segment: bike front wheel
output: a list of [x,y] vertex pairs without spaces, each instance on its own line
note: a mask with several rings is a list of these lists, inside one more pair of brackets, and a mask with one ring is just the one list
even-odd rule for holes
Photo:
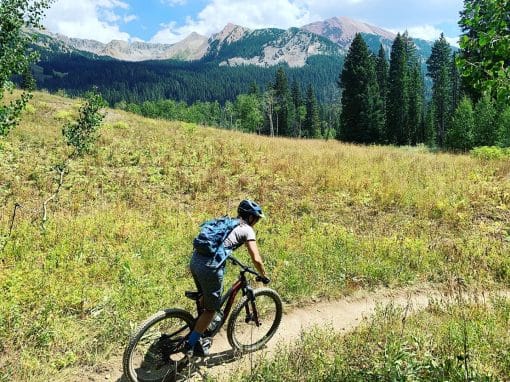
[[124,352],[123,359],[123,367],[124,375],[132,382],[164,382],[175,381],[180,373],[186,365],[187,359],[182,351],[183,344],[194,325],[194,320],[190,313],[180,309],[168,309],[159,312],[149,318],[139,326],[132,336],[130,341]]
[[282,302],[280,297],[274,290],[267,288],[261,288],[253,291],[253,300],[245,295],[233,311],[229,319],[227,330],[227,336],[229,343],[233,349],[244,352],[253,351],[260,349],[272,338],[279,326],[282,318]]

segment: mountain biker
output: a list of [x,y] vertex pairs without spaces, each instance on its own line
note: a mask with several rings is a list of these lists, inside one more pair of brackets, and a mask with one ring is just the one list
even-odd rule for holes
[[[201,356],[208,355],[208,351],[211,344],[211,340],[207,338],[202,338],[204,333],[213,319],[216,312],[220,310],[221,306],[221,300],[225,267],[226,262],[219,263],[217,257],[204,256],[194,250],[190,263],[191,272],[198,290],[203,294],[202,298],[200,302],[204,309],[196,321],[195,326],[185,346],[185,351],[194,353],[192,355]],[[232,251],[237,249],[245,244],[254,266],[260,274],[266,279],[265,268],[256,243],[256,236],[253,227],[264,215],[260,206],[256,203],[250,200],[244,200],[240,202],[237,210],[240,223],[232,230],[223,243],[226,249]]]

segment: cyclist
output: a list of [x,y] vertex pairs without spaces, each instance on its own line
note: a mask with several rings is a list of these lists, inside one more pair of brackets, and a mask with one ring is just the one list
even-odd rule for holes
[[[196,321],[195,326],[185,346],[185,351],[191,353],[196,356],[206,356],[212,341],[208,338],[203,338],[204,333],[215,316],[216,311],[220,311],[223,285],[223,280],[226,261],[219,262],[216,257],[205,256],[194,251],[190,263],[191,272],[198,290],[203,294],[201,304],[204,309]],[[226,249],[231,251],[235,250],[245,244],[254,265],[258,272],[266,279],[265,268],[256,243],[256,236],[253,227],[264,215],[260,206],[256,203],[250,200],[244,200],[240,202],[237,210],[240,223],[228,235],[223,244]]]

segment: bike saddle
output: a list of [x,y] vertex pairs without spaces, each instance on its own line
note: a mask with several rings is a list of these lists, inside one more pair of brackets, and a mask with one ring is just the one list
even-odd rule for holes
[[202,294],[200,292],[196,291],[185,291],[185,296],[190,299],[195,301],[199,300]]

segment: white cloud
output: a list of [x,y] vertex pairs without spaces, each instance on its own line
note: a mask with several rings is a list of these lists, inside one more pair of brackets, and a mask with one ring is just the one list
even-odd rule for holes
[[184,25],[178,26],[174,23],[165,26],[150,40],[153,42],[160,42],[173,43],[182,39],[191,33],[194,32],[207,36],[220,31],[227,23],[232,23],[253,29],[272,27],[276,27],[285,29],[290,27],[303,25],[307,23],[311,22],[311,17],[304,3],[300,1],[280,0],[260,0],[256,1],[236,0],[213,0],[194,18],[188,18]]
[[117,9],[128,9],[129,5],[123,2],[116,0],[91,0],[87,1],[65,0],[57,0],[53,5],[46,13],[44,24],[46,28],[53,32],[63,34],[70,37],[84,38],[97,40],[105,43],[114,39],[127,40],[130,38],[129,34],[120,31],[118,23],[120,18],[115,11]]
[[446,41],[447,40],[450,45],[458,47],[458,37],[448,37],[444,31],[438,28],[431,25],[422,25],[420,26],[414,26],[407,28],[401,28],[397,30],[390,30],[395,34],[399,32],[402,33],[407,30],[410,37],[415,38],[421,39],[429,41],[436,41],[440,36],[442,32],[445,36]]
[[164,4],[167,4],[173,7],[174,6],[182,6],[186,4],[187,2],[187,0],[162,0],[163,5]]
[[125,15],[123,19],[124,23],[128,23],[130,22],[138,19],[138,16],[134,15]]

